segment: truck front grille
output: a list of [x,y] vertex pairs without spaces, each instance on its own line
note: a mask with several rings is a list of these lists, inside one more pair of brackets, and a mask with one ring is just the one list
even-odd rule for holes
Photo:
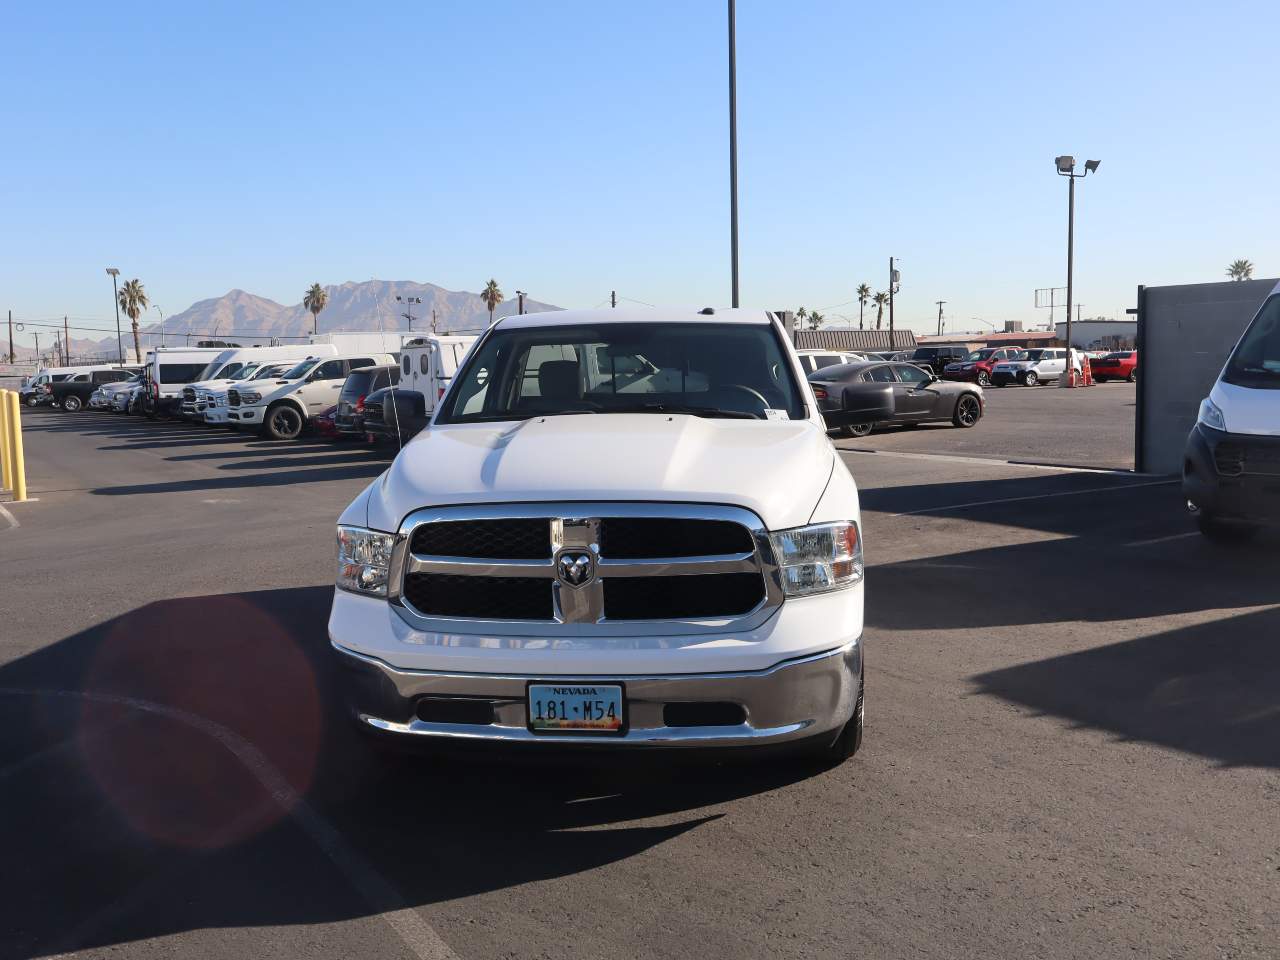
[[731,574],[610,578],[604,582],[604,608],[606,618],[612,620],[660,620],[747,614],[764,599],[764,586],[760,575],[752,573]]
[[409,573],[405,578],[404,597],[414,608],[427,615],[434,617],[511,620],[552,620],[554,615],[551,592],[547,580],[538,578],[504,577]]
[[720,628],[781,602],[776,570],[763,525],[747,510],[713,505],[629,504],[531,504],[427,509],[411,515],[402,526],[399,603],[409,615],[427,619],[537,622],[552,632],[557,625],[667,621]]
[[1246,440],[1236,437],[1217,444],[1214,450],[1215,466],[1219,475],[1225,477],[1235,477],[1246,475],[1275,477],[1280,475],[1280,442],[1268,439]]
[[551,555],[550,522],[549,518],[513,518],[509,519],[448,521],[424,524],[415,529],[410,549],[414,554],[474,558],[494,557],[505,559],[549,559]]

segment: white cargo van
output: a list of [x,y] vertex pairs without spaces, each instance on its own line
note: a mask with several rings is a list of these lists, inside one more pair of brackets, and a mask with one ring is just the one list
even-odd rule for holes
[[181,403],[181,390],[187,384],[200,380],[215,359],[226,352],[226,348],[167,348],[159,347],[148,353],[146,365],[147,389],[144,395],[143,410],[149,418],[177,413]]
[[421,393],[425,399],[426,413],[433,411],[436,403],[443,395],[451,379],[477,337],[471,336],[430,335],[406,340],[401,349],[401,377],[398,387],[403,390]]
[[1216,539],[1242,538],[1253,534],[1261,526],[1280,526],[1280,284],[1277,285],[1259,309],[1228,358],[1208,397],[1201,402],[1196,425],[1190,431],[1184,456],[1183,491],[1204,535]]

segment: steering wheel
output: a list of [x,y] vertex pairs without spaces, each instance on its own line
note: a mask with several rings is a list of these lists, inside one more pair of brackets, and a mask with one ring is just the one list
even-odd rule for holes
[[758,403],[760,408],[758,412],[763,416],[763,411],[771,407],[770,402],[766,399],[762,393],[749,386],[741,384],[720,384],[715,387],[713,392],[730,391],[735,391],[746,394]]

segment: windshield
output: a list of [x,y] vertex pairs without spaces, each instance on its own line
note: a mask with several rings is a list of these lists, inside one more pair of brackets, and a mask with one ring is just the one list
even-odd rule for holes
[[489,335],[459,373],[436,422],[445,423],[517,420],[538,416],[575,413],[679,413],[736,418],[805,418],[805,409],[786,354],[772,325],[733,323],[613,323],[608,324],[499,329]]
[[316,362],[314,359],[309,359],[299,363],[295,366],[280,375],[281,379],[285,379],[290,380],[299,379],[305,376]]
[[983,360],[989,357],[994,351],[989,349],[972,351],[965,359],[968,362],[974,362]]
[[261,362],[251,362],[246,364],[233,374],[223,374],[228,379],[237,381],[249,379],[253,374],[259,370]]
[[1223,381],[1239,386],[1268,389],[1280,389],[1280,294],[1269,298],[1252,322],[1229,359],[1221,377]]

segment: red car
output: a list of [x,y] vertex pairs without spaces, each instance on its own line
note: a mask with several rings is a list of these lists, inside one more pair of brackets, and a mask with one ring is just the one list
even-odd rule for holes
[[1138,375],[1138,354],[1136,350],[1130,351],[1119,351],[1110,353],[1099,359],[1090,362],[1093,377],[1096,382],[1102,383],[1108,380],[1125,380],[1129,382],[1135,382]]
[[328,408],[312,419],[313,427],[318,435],[325,438],[335,440],[340,438],[335,421],[337,405]]
[[946,380],[975,382],[982,386],[990,386],[992,369],[996,363],[1014,358],[1024,348],[1018,347],[1007,347],[1003,348],[985,348],[973,351],[964,360],[948,364],[943,369],[942,378]]

